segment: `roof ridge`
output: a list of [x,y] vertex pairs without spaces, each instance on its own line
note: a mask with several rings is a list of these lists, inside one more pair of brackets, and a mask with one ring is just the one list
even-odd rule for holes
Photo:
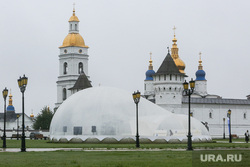
[[92,87],[92,86],[89,80],[83,71],[79,76],[74,85],[71,89],[70,87],[69,90],[76,89],[80,90],[85,89],[91,87]]
[[174,61],[171,55],[170,54],[169,52],[167,55],[168,56],[166,56],[158,70],[157,69],[156,75],[159,74],[182,74],[179,70]]

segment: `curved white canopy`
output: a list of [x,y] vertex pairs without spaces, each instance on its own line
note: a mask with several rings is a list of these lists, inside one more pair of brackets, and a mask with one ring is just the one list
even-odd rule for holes
[[[102,138],[109,137],[119,138],[120,139],[124,137],[134,137],[136,133],[136,108],[132,96],[133,94],[120,89],[108,87],[93,87],[78,92],[66,99],[56,112],[52,120],[50,128],[50,137],[59,139],[62,138],[66,138],[69,140],[77,136],[78,138],[95,137],[102,136]],[[162,108],[143,98],[141,98],[139,104],[139,131],[140,137],[173,136],[181,136],[186,139],[187,131],[187,115],[182,115],[174,114]],[[209,134],[205,127],[197,119],[191,118],[192,128],[192,136],[209,136]]]

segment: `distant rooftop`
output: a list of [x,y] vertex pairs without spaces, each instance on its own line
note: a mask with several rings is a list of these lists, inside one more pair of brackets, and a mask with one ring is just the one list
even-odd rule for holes
[[[250,105],[250,100],[246,99],[230,99],[214,98],[191,98],[191,103],[198,104],[227,104],[244,105]],[[182,99],[182,103],[188,103],[188,97],[185,97],[185,95]]]

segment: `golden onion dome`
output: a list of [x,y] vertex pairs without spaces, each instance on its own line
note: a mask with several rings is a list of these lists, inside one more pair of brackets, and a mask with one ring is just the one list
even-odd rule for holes
[[[173,42],[171,50],[171,55],[176,65],[181,73],[185,74],[184,69],[185,71],[185,64],[180,58],[178,52],[179,48],[178,50],[177,43],[176,44],[177,40],[175,36],[175,35],[174,33],[174,37],[172,41]],[[174,26],[174,30],[176,29]]]
[[179,58],[175,59],[174,60],[174,61],[176,65],[181,73],[186,73],[184,72],[185,68],[185,63]]
[[63,42],[63,45],[58,48],[73,46],[83,47],[88,48],[88,46],[86,46],[83,38],[79,33],[69,33],[65,38]]
[[74,22],[72,21],[79,22],[80,22],[78,18],[75,14],[75,8],[73,11],[73,15],[70,17],[69,22]]
[[33,112],[32,114],[31,112],[30,117],[33,118],[34,116]]

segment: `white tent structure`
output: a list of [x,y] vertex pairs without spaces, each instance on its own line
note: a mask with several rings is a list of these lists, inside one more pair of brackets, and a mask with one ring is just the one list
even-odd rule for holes
[[[85,141],[91,139],[101,141],[111,138],[118,141],[128,138],[131,139],[135,139],[136,129],[136,111],[135,104],[131,95],[133,94],[120,89],[108,87],[94,87],[92,88],[85,89],[76,93],[63,102],[56,112],[52,120],[50,127],[50,138],[55,141],[73,141],[71,140]],[[174,114],[162,108],[143,98],[141,98],[139,104],[139,131],[140,139],[145,138],[153,141],[157,139],[162,139],[169,141],[173,139],[186,142],[187,138],[188,120],[186,115],[180,115]],[[193,136],[192,139],[198,141],[205,141],[212,140],[205,126],[192,117],[191,122],[191,132]]]

